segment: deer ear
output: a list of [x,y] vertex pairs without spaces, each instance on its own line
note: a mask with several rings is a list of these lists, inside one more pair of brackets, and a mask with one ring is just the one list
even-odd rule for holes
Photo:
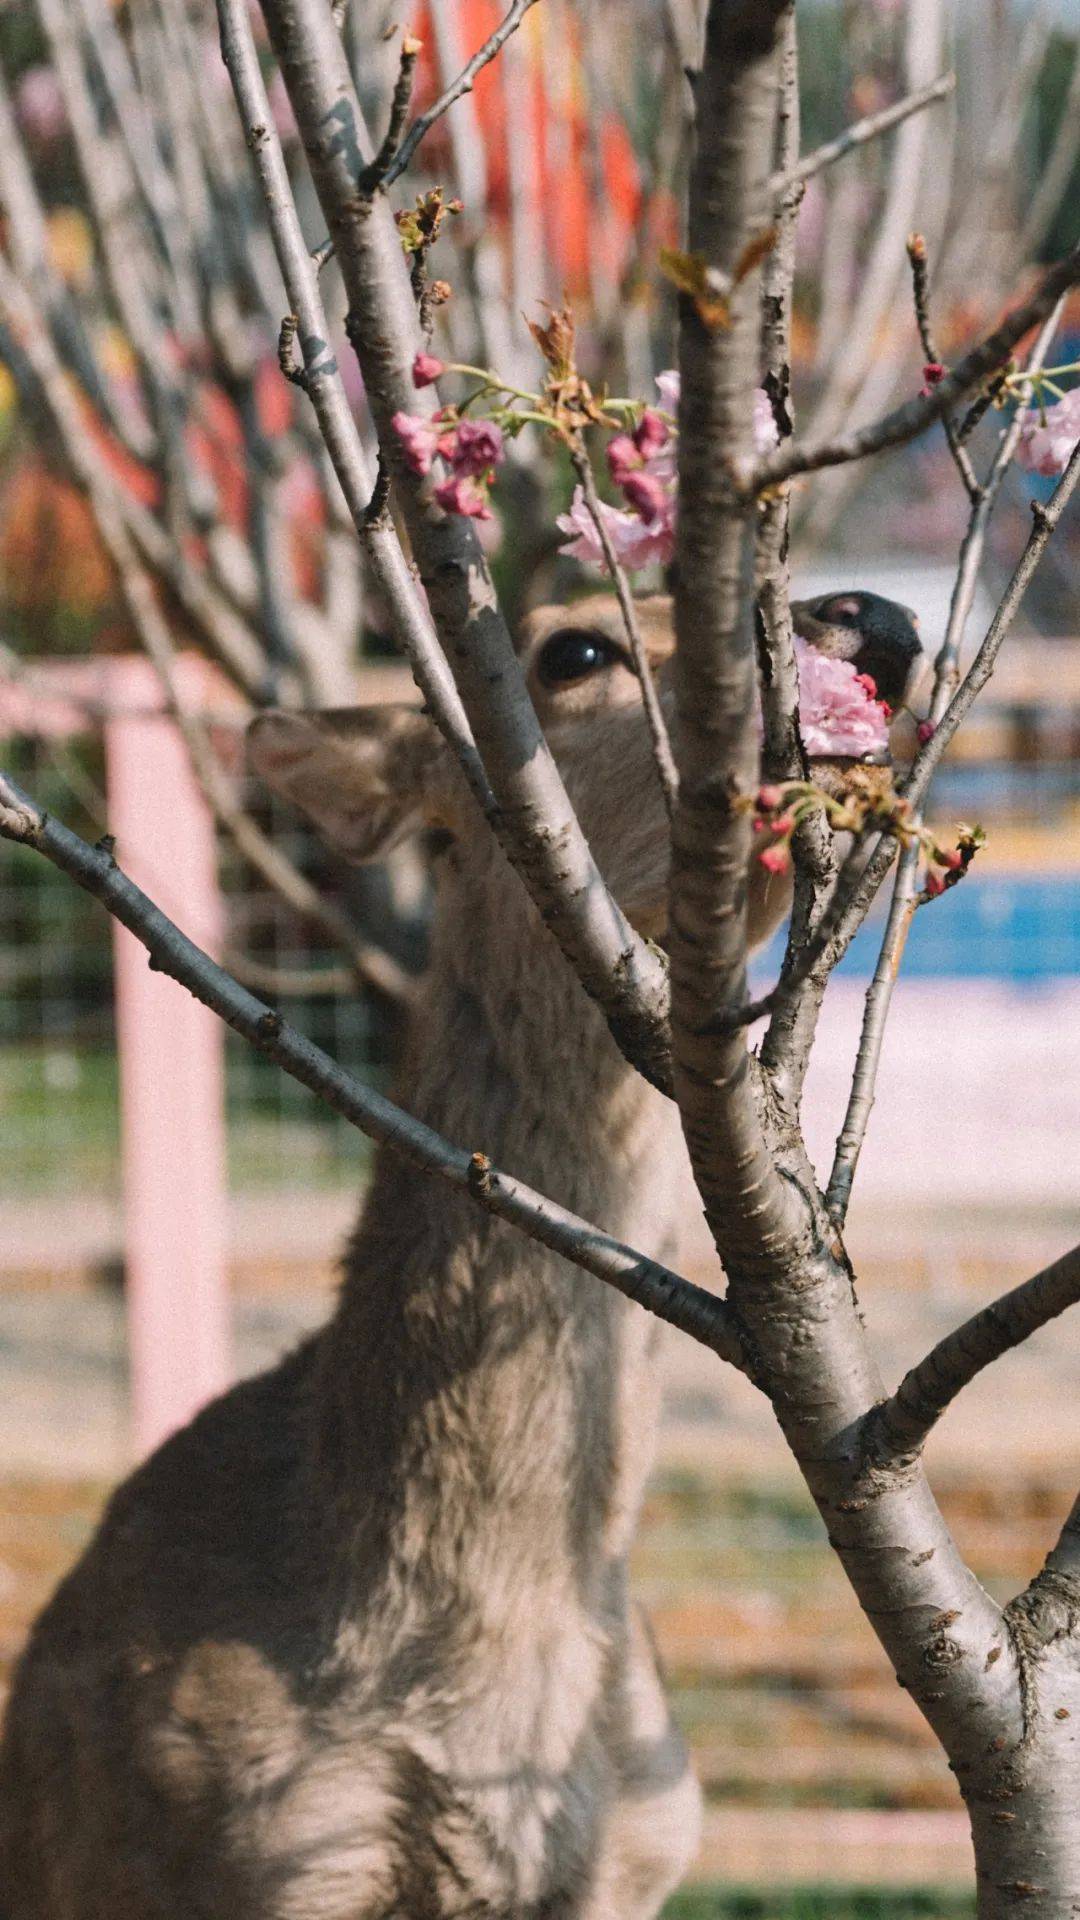
[[255,717],[247,732],[248,765],[274,791],[310,817],[327,841],[356,863],[378,859],[411,832],[435,819],[430,801],[431,777],[442,747],[439,736],[427,717],[415,708],[388,706],[305,713],[270,711]]

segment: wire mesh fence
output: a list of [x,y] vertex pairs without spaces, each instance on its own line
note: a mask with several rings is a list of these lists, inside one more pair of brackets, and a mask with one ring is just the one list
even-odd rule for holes
[[[118,1094],[111,925],[100,907],[34,854],[0,843],[0,1113],[6,1150],[0,1158],[0,1195],[7,1197],[118,1193]],[[988,708],[961,754],[944,765],[935,795],[935,816],[945,837],[951,821],[979,819],[990,829],[990,846],[962,887],[917,917],[905,957],[905,979],[959,976],[1020,984],[1080,974],[1080,702],[1052,691],[1047,699],[1008,699]],[[219,845],[219,878],[226,909],[225,959],[272,1001],[278,982],[293,987],[282,1002],[292,1023],[335,1057],[378,1085],[389,1079],[402,1029],[401,1013],[372,991],[341,990],[341,962],[321,928],[303,920],[222,840]],[[233,1191],[354,1188],[368,1160],[364,1140],[308,1092],[230,1033],[226,1038],[229,1175]],[[249,811],[320,890],[409,968],[421,961],[426,903],[422,862],[416,857],[406,882],[335,860],[296,816],[254,787],[243,796]],[[65,738],[17,736],[7,742],[7,764],[37,798],[92,840],[109,829],[103,747],[98,730]],[[869,977],[876,956],[881,906],[841,969],[852,981]],[[778,965],[780,947],[758,958],[754,972],[761,981]]]
[[[118,1094],[111,924],[99,905],[32,853],[5,842],[0,848],[0,1109],[6,1150],[0,1158],[0,1196],[117,1192],[119,1176]],[[219,846],[219,876],[226,907],[226,958],[252,957],[253,983],[272,994],[276,977],[308,977],[311,990],[287,995],[288,1018],[307,1036],[369,1080],[382,1084],[390,1069],[399,1022],[393,1011],[371,993],[318,990],[319,975],[340,974],[340,960],[318,928],[306,924],[247,868],[228,843]],[[235,1188],[355,1186],[367,1149],[356,1131],[230,1032],[225,1041],[230,1184]],[[25,737],[8,742],[7,765],[41,803],[91,840],[108,831],[101,739],[89,734],[65,745]],[[327,857],[310,832],[260,794],[249,801],[275,839],[322,890],[363,911],[371,888]]]

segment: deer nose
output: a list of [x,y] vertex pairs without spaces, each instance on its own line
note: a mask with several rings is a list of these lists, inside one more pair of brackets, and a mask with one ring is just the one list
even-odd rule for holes
[[797,630],[822,651],[851,661],[859,672],[873,679],[877,695],[895,709],[909,702],[929,663],[919,636],[917,615],[907,606],[865,590],[827,594],[811,601],[793,604]]

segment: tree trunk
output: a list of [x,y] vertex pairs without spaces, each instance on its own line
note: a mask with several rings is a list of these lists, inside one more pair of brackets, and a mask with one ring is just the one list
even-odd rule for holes
[[1044,1573],[1008,1614],[1021,1669],[1025,1732],[1020,1746],[991,1757],[977,1786],[960,1775],[971,1819],[977,1874],[977,1913],[980,1920],[1075,1920],[1080,1913],[1080,1655],[1074,1635],[1076,1616],[1071,1595],[1056,1590],[1062,1577]]

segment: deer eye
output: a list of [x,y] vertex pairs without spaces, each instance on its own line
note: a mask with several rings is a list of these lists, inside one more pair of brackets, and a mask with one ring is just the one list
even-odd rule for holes
[[550,688],[564,686],[580,681],[609,666],[620,658],[619,652],[593,630],[567,628],[558,631],[547,640],[538,656],[537,669],[541,684]]

